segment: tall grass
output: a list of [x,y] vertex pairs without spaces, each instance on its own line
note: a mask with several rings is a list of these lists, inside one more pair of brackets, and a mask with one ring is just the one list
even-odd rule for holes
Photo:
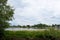
[[50,27],[50,29],[42,31],[38,30],[39,31],[7,31],[5,32],[6,38],[10,38],[14,37],[19,38],[40,38],[51,39],[56,38],[54,39],[60,38],[60,30],[51,29]]

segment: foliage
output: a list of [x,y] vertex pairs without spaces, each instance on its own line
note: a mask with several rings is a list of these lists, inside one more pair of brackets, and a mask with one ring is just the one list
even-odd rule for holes
[[53,39],[51,40],[60,38],[60,30],[48,29],[49,30],[39,31],[41,30],[35,31],[6,31],[5,35],[6,35],[7,38],[13,38],[11,37],[22,38],[38,38],[49,39],[47,40],[51,39],[49,40]]
[[[0,37],[2,38],[3,35],[4,37],[4,28],[9,26],[9,25],[8,21],[12,20],[13,15],[14,13],[12,8],[8,5],[7,4],[7,0],[0,0]],[[2,40],[1,38],[0,40]]]
[[41,24],[29,25],[22,25],[24,26],[18,25],[16,26],[14,25],[10,27],[15,27],[26,28],[38,28],[39,29],[51,27],[50,25],[43,24],[39,23]]
[[59,29],[60,28],[60,24],[54,24],[50,25],[39,23],[41,24],[29,25],[22,25],[24,26],[18,25],[14,25],[10,27],[15,27],[26,28],[34,28],[37,29],[35,28],[40,29],[46,29],[51,27],[54,28]]

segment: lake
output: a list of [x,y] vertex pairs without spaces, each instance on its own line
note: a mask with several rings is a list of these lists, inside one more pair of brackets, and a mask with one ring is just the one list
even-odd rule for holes
[[23,31],[21,30],[25,31],[24,30],[30,31],[29,30],[33,31],[40,30],[47,30],[45,29],[40,29],[28,28],[7,28],[4,30],[8,31],[6,30],[11,31]]

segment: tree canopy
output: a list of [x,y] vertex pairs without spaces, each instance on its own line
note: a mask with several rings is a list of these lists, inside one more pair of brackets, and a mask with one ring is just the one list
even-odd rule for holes
[[4,40],[1,38],[4,37],[4,28],[9,26],[9,21],[12,20],[13,14],[14,14],[14,10],[8,5],[7,6],[7,1],[9,0],[0,0],[0,38],[1,36],[0,40]]
[[0,0],[0,27],[4,27],[2,26],[6,27],[8,25],[8,21],[12,20],[13,15],[14,13],[12,8],[8,5],[7,4],[7,0]]

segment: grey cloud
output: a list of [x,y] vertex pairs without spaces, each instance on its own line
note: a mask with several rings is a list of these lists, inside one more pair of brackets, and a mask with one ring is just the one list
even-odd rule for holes
[[[22,24],[20,25],[26,24],[24,25],[29,24],[33,24],[40,23],[53,24],[57,24],[55,23],[59,24],[60,20],[60,10],[59,12],[60,8],[60,1],[58,0],[47,0],[49,1],[45,0],[10,0],[9,3],[15,7],[15,12],[14,16],[15,20],[12,21],[12,24]],[[11,1],[13,2],[10,2]]]

